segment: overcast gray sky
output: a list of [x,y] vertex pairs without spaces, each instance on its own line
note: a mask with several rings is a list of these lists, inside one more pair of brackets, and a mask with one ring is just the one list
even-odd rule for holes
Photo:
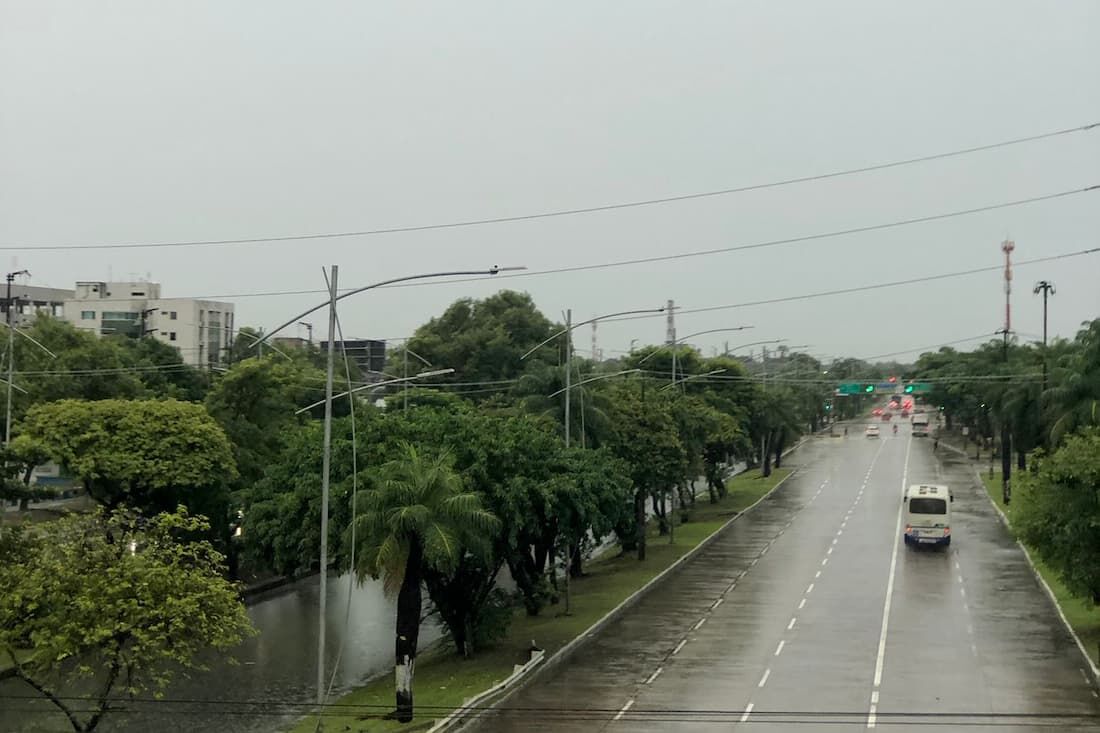
[[[215,296],[323,287],[321,267],[336,262],[344,286],[432,270],[514,264],[537,270],[732,246],[874,224],[1060,192],[1100,183],[1100,130],[903,168],[659,206],[468,228],[319,241],[151,249],[36,251],[34,246],[219,239],[336,232],[514,215],[735,187],[951,150],[1100,121],[1100,4],[1092,0],[893,2],[879,0],[815,2],[369,2],[0,0],[0,246],[21,246],[0,256],[32,271],[34,284],[70,287],[75,280],[151,274],[167,296]],[[503,286],[529,291],[548,316],[572,307],[576,319],[674,301],[685,309],[738,303],[999,264],[1001,239],[1012,236],[1020,260],[1100,246],[1100,192],[936,222],[763,249],[602,270],[380,291],[356,297],[341,312],[347,335],[400,338],[462,296],[483,297]],[[754,331],[700,338],[700,347],[784,337],[818,355],[874,355],[990,333],[1002,325],[1003,284],[997,273],[792,303],[682,314],[679,334],[751,323]],[[1014,326],[1027,338],[1042,330],[1035,280],[1054,280],[1051,330],[1066,336],[1100,311],[1100,254],[1017,269]],[[271,327],[321,298],[297,296],[235,298],[238,323]],[[664,338],[663,318],[604,325],[599,344],[610,351]]]

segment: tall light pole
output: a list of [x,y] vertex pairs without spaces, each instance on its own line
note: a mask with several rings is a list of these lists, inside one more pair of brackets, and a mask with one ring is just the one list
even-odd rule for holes
[[565,375],[566,387],[564,391],[565,395],[565,436],[566,448],[570,445],[571,364],[571,355],[572,351],[571,336],[572,331],[582,326],[601,320],[622,316],[663,313],[665,309],[664,307],[653,309],[645,309],[625,311],[607,314],[576,323],[572,323],[571,314],[571,309],[566,311],[566,327],[534,346],[521,356],[521,361],[526,359],[542,347],[561,336],[566,336]]
[[318,706],[325,702],[325,687],[324,683],[327,594],[327,537],[331,450],[331,432],[334,361],[334,346],[336,331],[336,305],[338,301],[365,291],[407,281],[442,277],[472,275],[495,275],[499,272],[526,269],[522,267],[494,267],[478,270],[445,271],[393,278],[351,290],[340,296],[337,286],[337,266],[332,265],[329,286],[329,296],[327,300],[295,316],[256,340],[250,347],[257,349],[279,332],[328,305],[330,309],[325,401],[325,410],[322,479],[322,507],[320,547],[320,611],[318,633],[317,668],[317,696]]
[[14,372],[14,342],[15,326],[13,322],[13,301],[11,292],[14,279],[20,275],[30,276],[30,272],[24,269],[19,271],[11,272],[6,275],[7,287],[6,295],[8,335],[8,363],[6,413],[4,440],[5,449],[10,442],[12,406],[12,392]]
[[[672,353],[671,384],[676,384],[677,378],[677,351],[676,347],[691,338],[702,335],[714,333],[746,330],[754,328],[754,326],[748,325],[744,326],[710,329],[693,333],[672,340],[664,346],[671,349]],[[639,365],[647,361],[661,349],[659,348],[651,352],[638,362]]]
[[1046,348],[1048,341],[1048,297],[1056,293],[1055,285],[1051,282],[1046,280],[1041,280],[1034,286],[1033,293],[1037,294],[1041,293],[1043,300],[1043,335],[1042,342],[1044,347],[1043,360],[1043,371],[1042,382],[1044,391],[1047,385],[1047,365]]

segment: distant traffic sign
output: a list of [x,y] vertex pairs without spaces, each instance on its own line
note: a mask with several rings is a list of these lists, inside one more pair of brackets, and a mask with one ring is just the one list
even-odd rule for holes
[[906,394],[931,392],[932,387],[929,383],[921,383],[910,383],[905,386],[904,391]]

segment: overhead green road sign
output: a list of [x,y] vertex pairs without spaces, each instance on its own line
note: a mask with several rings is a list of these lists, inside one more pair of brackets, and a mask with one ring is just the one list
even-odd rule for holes
[[907,384],[904,389],[904,393],[908,394],[919,393],[926,393],[931,391],[932,385],[925,383],[916,382]]
[[835,392],[840,395],[873,394],[876,390],[876,384],[872,383],[839,383]]

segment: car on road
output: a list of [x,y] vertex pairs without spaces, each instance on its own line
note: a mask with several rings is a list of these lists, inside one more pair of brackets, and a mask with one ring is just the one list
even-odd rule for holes
[[871,438],[878,438],[880,434],[879,427],[875,425],[867,425],[865,432],[866,437]]
[[905,519],[904,541],[907,546],[949,546],[951,541],[951,505],[954,496],[946,485],[919,484],[909,486],[903,498]]
[[911,420],[912,428],[912,433],[914,437],[927,437],[929,433],[929,420],[926,414],[917,414],[912,416]]

